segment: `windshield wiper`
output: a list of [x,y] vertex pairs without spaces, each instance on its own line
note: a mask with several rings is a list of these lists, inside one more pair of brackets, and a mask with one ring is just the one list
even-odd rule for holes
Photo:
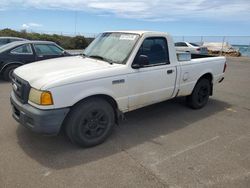
[[113,61],[98,55],[91,55],[86,57],[97,59],[103,60],[103,61],[107,62],[112,65],[114,62]]
[[98,59],[103,60],[104,60],[104,57],[96,55],[91,55],[87,57]]

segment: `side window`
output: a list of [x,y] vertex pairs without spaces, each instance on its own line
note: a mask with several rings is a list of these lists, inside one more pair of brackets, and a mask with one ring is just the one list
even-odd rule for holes
[[145,55],[148,57],[149,61],[149,65],[165,64],[169,64],[169,55],[167,41],[165,38],[161,37],[153,37],[145,39],[138,52],[136,57],[136,61],[138,59],[140,55]]
[[181,44],[178,42],[176,43],[175,44],[176,47],[180,47]]
[[188,45],[186,43],[182,42],[179,42],[175,43],[175,46],[178,47],[188,47]]
[[63,54],[63,50],[52,44],[34,44],[34,47],[36,52],[38,56],[40,55],[44,56],[42,55],[61,55]]
[[4,45],[8,43],[8,39],[0,39],[0,45]]
[[16,48],[11,51],[12,54],[18,54],[29,55],[33,54],[30,44],[25,44],[23,45],[22,45]]

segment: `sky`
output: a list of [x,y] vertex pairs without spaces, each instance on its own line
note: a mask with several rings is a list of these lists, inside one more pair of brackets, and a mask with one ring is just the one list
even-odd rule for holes
[[25,29],[29,31],[46,32],[54,33],[71,34],[77,33],[96,34],[104,31],[115,30],[148,30],[168,32],[176,36],[206,36],[204,35],[221,36],[227,35],[234,36],[250,36],[250,0],[126,0],[104,0],[100,1],[94,0],[6,0],[0,0],[0,29],[7,28],[18,30]]

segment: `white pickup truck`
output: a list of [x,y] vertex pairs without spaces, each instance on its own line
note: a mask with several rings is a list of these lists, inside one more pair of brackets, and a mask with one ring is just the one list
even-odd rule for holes
[[106,32],[101,34],[91,43],[82,56],[68,57],[46,60],[23,66],[14,70],[12,83],[13,89],[11,96],[11,101],[13,112],[13,117],[22,125],[29,128],[35,132],[46,134],[56,134],[63,129],[72,142],[84,147],[90,147],[101,143],[109,136],[118,120],[125,113],[151,104],[156,103],[180,96],[187,96],[187,102],[189,106],[195,109],[199,109],[206,105],[209,97],[212,93],[214,84],[221,82],[224,78],[224,74],[226,67],[226,59],[223,57],[203,57],[196,54],[191,60],[191,55],[186,53],[176,54],[174,43],[170,35],[159,32],[133,31],[118,31],[114,32]]

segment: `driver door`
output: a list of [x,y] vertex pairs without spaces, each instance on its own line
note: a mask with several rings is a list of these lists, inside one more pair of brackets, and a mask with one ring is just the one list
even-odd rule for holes
[[148,56],[148,64],[143,67],[134,70],[134,73],[129,75],[129,79],[130,85],[134,87],[130,88],[129,103],[129,110],[131,110],[168,99],[172,97],[175,88],[176,76],[176,66],[170,64],[169,57],[167,41],[165,37],[151,37],[145,39],[138,52],[133,63],[137,62],[140,55]]

